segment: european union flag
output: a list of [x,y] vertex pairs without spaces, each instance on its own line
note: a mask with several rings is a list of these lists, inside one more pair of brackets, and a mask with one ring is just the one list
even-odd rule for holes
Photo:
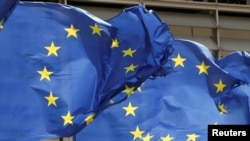
[[170,58],[173,67],[172,72],[164,77],[146,80],[128,99],[116,105],[111,106],[98,116],[94,121],[75,136],[75,141],[89,140],[94,141],[104,140],[111,141],[193,141],[207,141],[208,131],[207,132],[208,125],[233,124],[250,124],[249,102],[250,96],[250,88],[249,84],[250,72],[250,55],[244,51],[240,52],[235,52],[220,59],[214,58],[208,48],[196,42],[187,40],[179,39],[173,45],[174,51]]
[[117,16],[107,21],[101,19],[80,8],[54,3],[30,2],[20,2],[16,7],[0,30],[0,110],[1,114],[0,119],[0,140],[8,141],[19,140],[35,140],[45,138],[55,138],[73,135],[91,122],[96,115],[107,106],[110,105],[109,100],[119,94],[122,90],[126,89],[128,95],[150,76],[166,75],[168,69],[162,66],[167,62],[172,49],[172,45],[174,40],[166,24],[160,20],[154,12],[146,10],[143,6],[137,6],[125,9]]

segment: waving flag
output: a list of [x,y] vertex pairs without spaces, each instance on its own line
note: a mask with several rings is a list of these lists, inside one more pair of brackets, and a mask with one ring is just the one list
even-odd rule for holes
[[[0,76],[0,110],[1,114],[0,119],[0,140],[8,141],[19,140],[17,141],[38,140],[45,138],[52,138],[70,136],[74,134],[90,123],[97,113],[109,106],[109,99],[119,94],[122,90],[127,89],[128,95],[146,79],[150,76],[165,76],[168,68],[162,67],[167,61],[172,49],[173,38],[166,24],[161,21],[153,11],[149,11],[141,6],[137,6],[125,9],[122,13],[106,22],[84,10],[69,6],[53,3],[20,2],[16,7],[4,25],[1,24],[0,37]],[[127,95],[119,99],[122,100],[127,97]]]
[[220,125],[227,124],[250,125],[250,115],[249,111],[250,89],[249,83],[250,73],[250,55],[245,52],[235,52],[218,60],[210,52],[206,47],[196,42],[185,40],[176,40],[173,46],[174,51],[170,58],[173,67],[172,72],[165,77],[154,79],[148,79],[126,100],[116,105],[111,106],[102,113],[90,124],[75,136],[75,141],[89,140],[94,141],[98,141],[102,140],[107,141],[188,141],[208,141],[208,125]]

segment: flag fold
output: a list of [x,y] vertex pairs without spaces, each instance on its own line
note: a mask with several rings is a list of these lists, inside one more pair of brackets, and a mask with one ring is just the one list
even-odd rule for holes
[[12,12],[16,6],[18,4],[19,0],[0,0],[0,29],[4,26],[2,26],[4,23],[8,18],[8,17]]

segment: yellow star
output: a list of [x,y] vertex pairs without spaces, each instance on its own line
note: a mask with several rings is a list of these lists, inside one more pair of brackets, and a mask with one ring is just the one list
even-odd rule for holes
[[116,39],[112,39],[112,43],[111,48],[118,48],[119,44],[118,40]]
[[129,71],[134,71],[137,66],[136,66],[133,64],[129,65],[131,66],[125,67],[126,71],[127,74]]
[[64,28],[65,32],[66,30],[68,34],[67,33],[67,38],[71,37],[72,36],[76,38],[77,38],[77,32],[81,30],[77,29],[71,24],[69,28]]
[[187,58],[182,58],[178,52],[178,54],[176,58],[172,58],[172,59],[175,63],[174,67],[180,66],[184,67],[184,64],[183,64],[186,59]]
[[44,98],[48,100],[48,106],[52,105],[57,106],[56,104],[56,100],[60,97],[54,97],[52,92],[50,92],[50,95]]
[[60,116],[63,118],[64,122],[64,126],[68,124],[74,125],[73,124],[72,119],[73,121],[74,117],[75,116],[71,116],[70,111],[68,111],[66,116]]
[[90,115],[86,118],[85,119],[86,125],[88,125],[94,120],[95,114],[92,114]]
[[3,26],[3,20],[4,22],[3,18],[0,22],[0,29],[1,31],[4,27]]
[[126,112],[126,115],[124,116],[127,116],[131,114],[131,115],[135,116],[135,110],[139,107],[133,107],[133,106],[130,101],[127,107],[123,107],[123,108]]
[[46,79],[50,81],[50,75],[54,72],[49,72],[45,66],[44,69],[41,71],[37,71],[41,76],[40,81],[44,79]]
[[125,86],[125,90],[121,91],[125,93],[126,93],[129,98],[134,92],[134,88],[136,87],[128,87],[126,84]]
[[137,138],[141,138],[143,133],[146,132],[141,130],[140,130],[138,126],[137,126],[135,131],[132,131],[129,133],[133,134],[133,140],[136,140]]
[[200,136],[195,134],[195,133],[193,134],[188,134],[187,137],[188,135],[187,141],[196,141],[196,137],[197,139],[198,137]]
[[220,114],[224,114],[228,112],[227,109],[226,109],[224,104],[219,103],[218,107],[220,112]]
[[137,50],[133,50],[130,48],[126,50],[121,51],[124,53],[123,57],[128,56],[133,57],[133,53],[137,52],[135,51]]
[[169,134],[165,137],[161,137],[162,141],[170,141],[174,139],[174,138],[169,135]]
[[149,133],[144,137],[141,139],[144,141],[150,141],[153,136],[152,137]]
[[203,60],[201,64],[202,65],[196,65],[197,68],[199,68],[199,74],[203,73],[208,74],[207,70],[209,70],[207,69],[211,67],[210,66],[206,66]]
[[97,35],[101,36],[101,32],[102,30],[96,23],[94,26],[90,26],[90,27],[92,30],[92,34],[99,34]]
[[221,92],[223,91],[224,87],[226,87],[225,83],[224,85],[223,83],[221,79],[220,78],[219,83],[215,84],[214,84],[216,88],[217,88],[216,93]]
[[48,51],[48,55],[46,56],[51,56],[49,55],[54,54],[56,56],[58,56],[57,51],[57,50],[61,48],[56,46],[55,47],[54,43],[53,41],[49,47],[45,47]]

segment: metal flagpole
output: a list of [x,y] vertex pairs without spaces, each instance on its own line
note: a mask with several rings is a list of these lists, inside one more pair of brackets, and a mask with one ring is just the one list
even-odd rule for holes
[[139,5],[145,6],[143,0],[139,0]]

